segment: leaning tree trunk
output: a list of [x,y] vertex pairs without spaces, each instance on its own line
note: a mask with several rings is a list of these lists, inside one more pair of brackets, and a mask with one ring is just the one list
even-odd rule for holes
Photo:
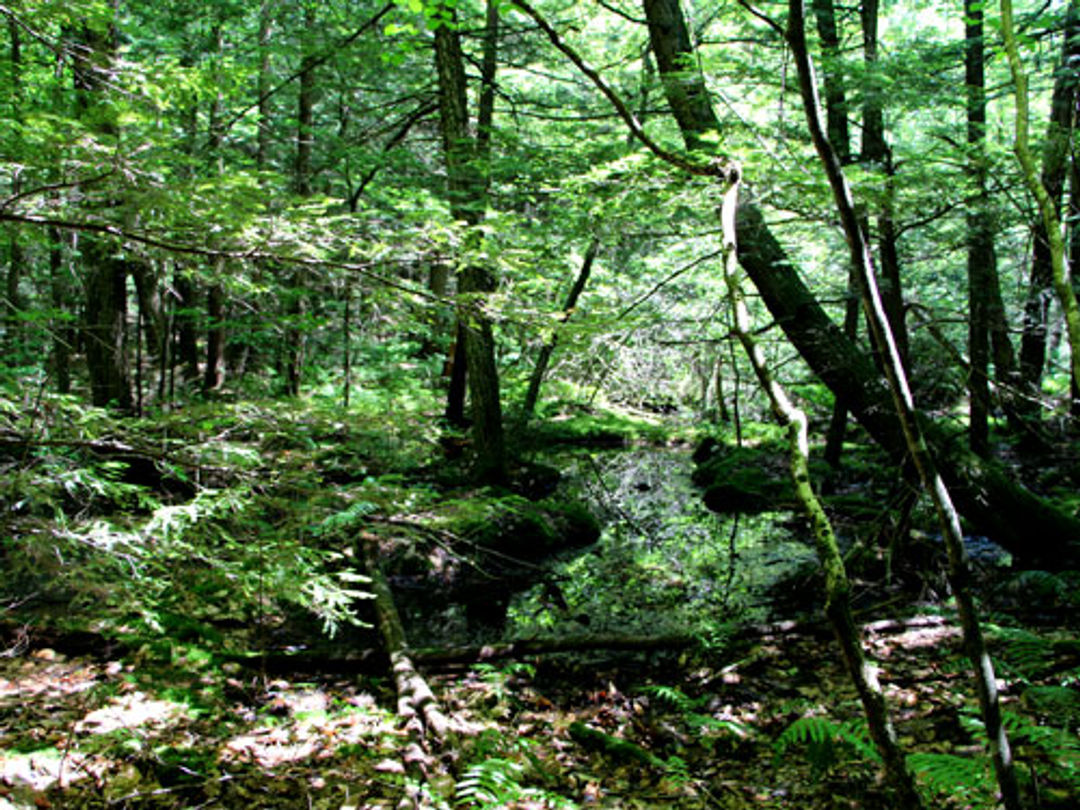
[[[523,425],[527,424],[534,412],[543,380],[551,357],[556,347],[558,338],[557,332],[553,332],[541,348],[529,382],[522,410],[521,421]],[[562,311],[558,318],[560,324],[564,323],[571,317],[578,300],[588,281],[600,244],[599,238],[594,235],[588,247],[579,272],[563,306]]]
[[803,0],[789,0],[788,39],[797,68],[800,90],[812,140],[827,175],[850,249],[853,263],[859,269],[860,287],[872,336],[881,354],[890,394],[903,435],[906,448],[937,514],[949,560],[948,574],[962,628],[965,650],[972,665],[975,686],[994,770],[1006,810],[1020,810],[1019,790],[1013,759],[998,700],[996,677],[985,644],[971,587],[971,576],[958,514],[917,419],[899,347],[894,337],[884,303],[878,291],[870,248],[859,222],[850,188],[836,154],[829,143],[822,123],[813,68],[807,47],[803,22]]
[[826,585],[825,612],[833,627],[847,670],[862,704],[870,735],[882,759],[887,780],[895,792],[900,808],[919,810],[923,805],[888,713],[883,692],[872,666],[865,659],[860,631],[855,623],[850,604],[850,584],[832,525],[812,487],[809,468],[808,420],[804,412],[795,405],[775,378],[753,336],[749,315],[741,290],[736,253],[736,206],[740,179],[737,174],[724,199],[722,213],[725,253],[724,263],[729,305],[733,313],[734,330],[748,357],[761,386],[769,400],[776,420],[788,432],[790,469],[796,496],[810,524]]
[[[1055,263],[1062,264],[1064,247],[1060,239],[1059,219],[1067,166],[1077,90],[1077,82],[1073,65],[1080,57],[1080,15],[1077,2],[1073,0],[1068,5],[1061,57],[1052,93],[1050,117],[1043,149],[1041,173],[1036,170],[1027,140],[1027,120],[1026,77],[1021,69],[1015,45],[1007,50],[1017,89],[1017,150],[1027,184],[1037,199],[1040,215],[1034,226],[1035,237],[1028,294],[1024,312],[1024,327],[1020,350],[1020,373],[1025,396],[1020,400],[1025,418],[1039,420],[1041,386],[1046,359],[1050,304],[1055,293],[1065,308],[1066,292]],[[1011,6],[1002,3],[1002,18],[1011,20]],[[1074,366],[1080,361],[1080,346],[1073,342]]]

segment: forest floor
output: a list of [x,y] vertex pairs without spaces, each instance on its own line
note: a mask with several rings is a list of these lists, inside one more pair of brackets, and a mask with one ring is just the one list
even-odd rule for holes
[[[688,449],[647,460],[633,451],[588,467],[601,497],[611,499],[615,481],[633,500],[614,498],[605,518],[621,527],[588,548],[575,550],[551,590],[530,564],[508,607],[517,638],[559,637],[556,613],[582,637],[573,652],[532,652],[502,659],[490,645],[446,664],[416,656],[450,723],[449,739],[425,738],[400,716],[394,678],[373,631],[350,626],[366,616],[355,548],[359,536],[420,551],[394,572],[420,603],[432,602],[444,580],[408,579],[409,565],[439,562],[438,577],[485,567],[464,565],[493,526],[542,539],[549,519],[586,528],[580,513],[549,501],[540,513],[521,495],[463,489],[446,462],[430,463],[438,440],[425,413],[405,414],[391,431],[380,416],[366,431],[343,426],[336,410],[293,414],[246,404],[123,426],[96,412],[75,419],[58,400],[37,424],[7,426],[9,474],[0,483],[5,544],[0,623],[0,810],[11,808],[583,808],[891,808],[857,702],[819,609],[820,587],[787,512],[721,523],[697,520],[700,492],[689,486]],[[875,559],[855,585],[869,654],[877,663],[900,736],[931,807],[994,808],[994,792],[967,670],[938,561],[921,559],[886,589]],[[1080,790],[1080,654],[1075,577],[989,567],[984,578],[984,608],[1009,726],[1031,807],[1071,809]],[[872,476],[854,461],[844,500],[885,515],[896,475]],[[647,650],[616,652],[601,639],[620,629]],[[628,426],[608,421],[601,439],[624,441]],[[413,629],[441,631],[429,614],[405,618]],[[932,536],[906,550],[941,556]],[[861,518],[839,528],[847,534],[880,526]],[[769,570],[772,592],[749,575]],[[317,642],[321,626],[340,633],[331,641]]]
[[[751,628],[724,649],[693,652],[560,654],[432,672],[429,678],[458,735],[455,745],[408,757],[406,735],[393,710],[393,684],[377,676],[302,672],[271,675],[177,644],[120,657],[68,655],[27,638],[8,648],[0,662],[0,807],[234,807],[393,808],[410,789],[420,807],[888,808],[860,714],[833,643],[821,626]],[[915,763],[937,807],[993,807],[992,790],[981,749],[955,626],[945,618],[930,615],[869,626],[866,648],[877,661],[902,742],[920,758]],[[997,651],[1038,671],[1023,687],[1005,685],[1003,696],[1026,777],[1036,779],[1041,807],[1074,807],[1070,786],[1080,766],[1078,703],[1057,686],[1063,673],[1080,670],[1080,649],[1068,632],[992,633]]]

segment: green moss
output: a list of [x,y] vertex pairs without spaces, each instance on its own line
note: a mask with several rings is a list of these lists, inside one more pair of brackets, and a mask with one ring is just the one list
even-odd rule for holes
[[636,442],[667,442],[674,432],[671,422],[656,414],[613,406],[588,406],[564,403],[551,403],[543,409],[543,419],[534,423],[525,442],[536,445],[566,444],[588,446],[618,447]]
[[444,525],[445,529],[482,547],[496,549],[504,553],[527,558],[538,558],[564,548],[579,547],[595,541],[599,537],[600,528],[596,520],[582,503],[551,498],[533,502],[516,494],[488,499],[472,499],[461,502],[462,508],[457,518]]
[[751,513],[795,508],[795,496],[788,466],[786,447],[771,443],[755,446],[731,447],[715,440],[710,440],[702,444],[695,456],[698,466],[693,475],[694,482],[705,489],[705,502],[709,508],[722,513],[734,512]]

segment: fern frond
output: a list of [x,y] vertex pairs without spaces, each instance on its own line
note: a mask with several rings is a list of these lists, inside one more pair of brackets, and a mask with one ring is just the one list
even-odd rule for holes
[[971,758],[942,753],[917,753],[907,756],[908,767],[915,773],[925,790],[933,797],[961,797],[974,810],[992,810],[996,805],[996,783],[989,769],[988,761],[985,757]]
[[827,771],[839,761],[841,751],[874,762],[880,762],[880,756],[870,741],[865,722],[861,717],[840,723],[828,717],[817,715],[805,715],[796,720],[779,736],[774,744],[775,756],[777,760],[793,745],[804,745],[814,774],[819,775]]

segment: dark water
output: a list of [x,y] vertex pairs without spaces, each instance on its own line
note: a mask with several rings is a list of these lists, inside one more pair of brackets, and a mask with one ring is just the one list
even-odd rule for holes
[[812,547],[795,535],[798,525],[787,512],[736,516],[714,514],[703,505],[700,491],[691,481],[692,464],[688,450],[647,447],[616,450],[559,452],[542,459],[564,471],[566,492],[584,498],[606,527],[596,545],[552,564],[553,577],[512,600],[506,632],[511,636],[580,632],[635,634],[695,633],[707,637],[723,632],[725,623],[771,619],[772,590],[779,582],[803,575],[817,567]]

